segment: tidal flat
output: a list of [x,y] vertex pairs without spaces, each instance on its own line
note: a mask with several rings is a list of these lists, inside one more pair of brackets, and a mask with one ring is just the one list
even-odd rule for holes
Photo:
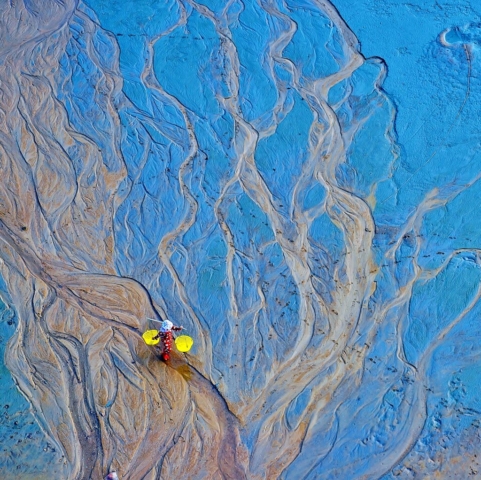
[[[468,0],[431,2],[287,0],[145,0],[114,2],[103,0],[24,0],[0,4],[0,479],[101,479],[115,470],[120,480],[179,479],[346,479],[476,478],[480,476],[481,374],[480,358],[481,234],[478,217],[481,182],[480,80],[481,8]],[[175,352],[167,364],[142,339],[142,334],[164,318],[184,327],[195,343],[188,353]]]

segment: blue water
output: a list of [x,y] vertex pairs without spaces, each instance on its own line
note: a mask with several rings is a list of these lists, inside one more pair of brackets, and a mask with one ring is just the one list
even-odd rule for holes
[[17,322],[12,308],[8,308],[0,298],[0,359],[0,392],[1,404],[0,427],[0,441],[2,446],[0,453],[0,474],[3,479],[23,478],[28,479],[42,478],[46,472],[62,475],[63,471],[62,464],[64,460],[51,441],[40,428],[36,421],[30,404],[19,391],[9,371],[4,362],[6,343],[14,332]]
[[[383,87],[396,106],[396,130],[400,153],[393,176],[398,188],[396,195],[385,183],[378,188],[378,203],[375,211],[380,219],[389,218],[389,222],[401,224],[426,192],[437,187],[447,196],[477,177],[481,163],[479,152],[479,127],[474,120],[480,114],[479,81],[475,72],[479,67],[479,30],[481,10],[474,2],[458,5],[442,1],[429,6],[422,2],[405,5],[386,4],[377,9],[372,2],[350,3],[338,0],[334,3],[361,43],[363,55],[383,57],[389,69]],[[428,400],[428,416],[421,436],[410,455],[393,472],[407,478],[420,467],[415,464],[428,456],[438,467],[443,455],[438,448],[452,450],[454,456],[462,454],[465,442],[472,453],[471,439],[479,425],[480,404],[476,393],[481,383],[481,371],[477,366],[476,344],[479,333],[477,308],[472,310],[436,353],[430,373],[432,394]],[[476,254],[467,253],[454,259],[443,274],[432,281],[420,284],[415,290],[410,305],[409,325],[405,335],[407,356],[415,362],[435,332],[449,323],[471,300],[479,284],[480,271]],[[474,209],[481,185],[477,182],[454,198],[444,207],[429,212],[423,220],[421,234],[425,240],[418,263],[424,268],[438,267],[448,253],[457,249],[476,249],[480,242],[477,215]],[[456,467],[445,469],[445,475],[455,475]],[[444,34],[448,45],[440,43]]]

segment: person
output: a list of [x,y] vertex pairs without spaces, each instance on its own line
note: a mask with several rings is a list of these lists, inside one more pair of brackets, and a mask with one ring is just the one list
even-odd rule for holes
[[164,320],[161,324],[158,334],[151,340],[156,340],[160,338],[162,345],[162,351],[161,356],[162,360],[167,361],[170,359],[170,354],[172,347],[173,335],[172,331],[181,331],[185,327],[179,326],[181,327],[174,326],[170,320]]

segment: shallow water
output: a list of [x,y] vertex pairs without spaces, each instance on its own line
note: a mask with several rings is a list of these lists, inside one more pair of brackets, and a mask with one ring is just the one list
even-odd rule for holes
[[[480,190],[479,127],[479,76],[480,12],[468,3],[459,9],[446,2],[431,7],[344,1],[187,2],[142,0],[118,6],[104,0],[11,2],[1,7],[0,91],[0,219],[2,294],[2,345],[6,359],[0,383],[8,401],[0,432],[3,442],[2,478],[39,478],[40,473],[63,478],[101,478],[114,469],[121,478],[296,478],[325,479],[466,475],[477,471],[481,414],[479,356],[480,234],[476,215]],[[193,350],[165,365],[143,343],[140,334],[152,325],[147,318],[167,318],[184,326],[195,341]],[[21,433],[11,437],[13,417]]]

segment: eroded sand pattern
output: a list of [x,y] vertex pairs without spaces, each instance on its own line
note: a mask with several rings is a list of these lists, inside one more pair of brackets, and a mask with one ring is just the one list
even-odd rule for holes
[[[379,58],[364,59],[355,36],[329,2],[160,2],[163,6],[139,3],[146,16],[112,32],[89,7],[74,0],[5,1],[0,8],[0,252],[5,308],[15,312],[16,328],[6,349],[5,362],[60,460],[43,469],[70,479],[98,479],[115,469],[121,479],[275,479],[380,478],[397,468],[407,479],[411,473],[399,464],[411,451],[411,463],[426,473],[439,470],[439,462],[426,463],[417,441],[431,420],[438,375],[433,374],[433,358],[443,345],[453,345],[462,367],[480,357],[471,340],[476,327],[459,344],[452,340],[452,330],[475,318],[481,294],[478,245],[471,239],[436,256],[427,236],[425,219],[478,188],[479,168],[424,186],[414,207],[401,205],[398,218],[377,204],[395,205],[411,178],[393,178],[401,153],[394,126],[396,107],[382,89],[387,67]],[[147,319],[169,318],[195,338],[195,349],[165,365],[143,342],[140,334],[152,326]],[[455,49],[445,38],[443,47],[465,68],[475,69],[475,55],[468,47]],[[480,426],[456,426],[468,454]],[[459,116],[470,100],[462,74]],[[426,313],[426,306],[437,305],[442,313]],[[446,461],[456,454],[451,447],[443,454]],[[449,359],[435,367],[442,373]]]

